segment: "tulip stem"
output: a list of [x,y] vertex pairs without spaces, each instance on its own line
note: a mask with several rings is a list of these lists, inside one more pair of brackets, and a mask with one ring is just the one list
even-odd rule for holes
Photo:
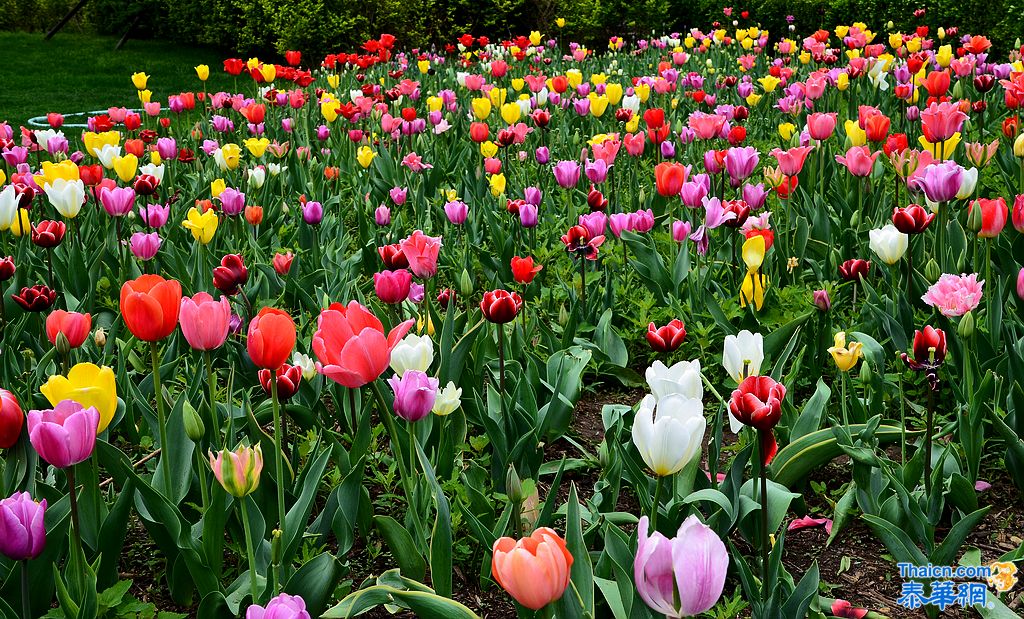
[[257,572],[253,542],[247,507],[247,497],[243,497],[239,498],[245,535],[247,553],[247,557],[250,573],[250,589],[252,598],[251,604],[258,604]]
[[[211,355],[207,349],[203,354],[205,367],[207,375],[207,381],[209,401],[209,417],[211,424],[209,429],[213,434],[213,438],[219,438],[219,425],[217,415],[215,392],[215,375],[213,369]],[[210,439],[209,444],[213,444],[217,441]]]
[[[272,376],[270,381],[274,428],[275,450],[275,465],[277,476],[277,502],[279,523],[278,527],[281,532],[282,538],[286,538],[285,533],[285,524],[284,471],[282,459],[282,440],[281,417],[278,399],[278,391],[276,377]],[[276,565],[278,576],[274,594],[278,594],[280,585],[284,580],[284,569],[283,562]]]
[[769,551],[770,545],[768,517],[769,500],[767,490],[767,471],[765,441],[768,431],[759,429],[757,438],[758,442],[760,488],[761,500],[760,520],[761,528],[761,559],[763,592],[762,599],[768,599],[770,595],[768,577]]
[[931,495],[932,439],[934,418],[934,393],[930,382],[927,388],[926,432],[924,438],[925,443],[924,470],[925,496],[927,501]]
[[504,327],[501,323],[497,325],[498,335],[499,378],[499,393],[501,404],[502,417],[507,419],[505,407],[505,374]]
[[660,509],[660,498],[663,482],[663,476],[658,476],[655,481],[655,490],[652,503],[651,524],[651,531],[657,531],[657,521]]
[[[153,371],[153,380],[158,420],[158,429],[161,452],[161,461],[169,457],[169,446],[166,439],[166,416],[163,403],[160,369],[160,360],[156,342],[150,342]],[[171,482],[172,478],[169,470],[170,462],[167,460],[164,472],[165,497],[171,500],[172,491]]]
[[23,619],[31,619],[32,615],[31,613],[30,592],[28,566],[28,561],[24,559],[21,563],[21,583],[22,609]]
[[[77,485],[75,480],[74,465],[65,468],[68,484],[70,508],[72,523],[72,551],[75,555],[75,559],[72,564],[78,560],[85,562],[84,552],[81,540],[81,532],[77,496]],[[75,576],[79,592],[84,595],[84,579],[81,570],[77,570]]]

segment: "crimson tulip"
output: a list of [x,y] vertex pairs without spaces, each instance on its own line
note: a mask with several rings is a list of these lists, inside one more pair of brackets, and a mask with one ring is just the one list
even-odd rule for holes
[[277,308],[265,307],[250,321],[247,334],[247,351],[254,364],[261,368],[275,370],[283,365],[289,358],[294,350],[296,339],[296,328],[292,317],[286,312]]
[[504,324],[512,321],[522,308],[523,302],[521,297],[517,293],[499,289],[486,292],[480,304],[480,308],[485,318],[489,321],[496,324]]
[[686,336],[686,330],[683,322],[678,319],[674,319],[667,324],[659,328],[652,322],[649,324],[646,338],[651,348],[657,352],[671,352],[679,348]]

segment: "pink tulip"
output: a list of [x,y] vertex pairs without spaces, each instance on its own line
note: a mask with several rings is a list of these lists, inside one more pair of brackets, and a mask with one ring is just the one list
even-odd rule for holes
[[982,298],[984,281],[978,282],[977,274],[963,275],[943,274],[936,283],[929,287],[922,299],[926,304],[936,308],[946,317],[958,317],[976,309]]
[[376,294],[381,301],[387,304],[397,304],[403,302],[410,294],[412,279],[411,273],[405,269],[399,269],[397,270],[387,270],[374,274],[374,286]]
[[94,449],[100,416],[95,407],[85,408],[74,400],[63,400],[52,409],[29,411],[27,420],[30,442],[42,459],[57,468],[65,468],[84,461],[89,458]]
[[670,539],[656,531],[648,535],[649,523],[645,515],[640,521],[638,529],[638,547],[634,562],[635,583],[640,596],[649,607],[659,613],[672,617],[699,615],[713,607],[721,596],[729,561],[728,553],[722,540],[708,527],[700,522],[696,516],[691,516],[683,522],[674,538]]
[[438,387],[438,379],[429,377],[425,372],[417,370],[407,370],[400,378],[397,374],[387,381],[394,393],[393,409],[396,415],[410,422],[418,421],[429,415],[435,403]]
[[125,216],[132,211],[136,195],[134,189],[129,187],[109,189],[104,187],[100,190],[99,195],[100,201],[104,209],[110,216],[117,217]]
[[11,497],[0,501],[0,554],[14,561],[30,560],[39,556],[45,547],[46,537],[45,514],[48,502],[44,499],[38,503],[32,499],[28,492],[14,493]]
[[317,330],[312,339],[312,349],[318,360],[317,369],[320,373],[346,387],[357,388],[376,380],[387,369],[390,362],[391,351],[412,327],[415,321],[411,319],[399,324],[386,334],[380,320],[355,300],[347,306],[335,304],[320,313]]
[[837,113],[814,113],[807,116],[807,126],[810,137],[815,140],[824,140],[830,138],[834,131],[836,126]]
[[180,324],[183,335],[191,347],[196,350],[208,351],[216,349],[223,345],[228,335],[231,312],[231,306],[227,297],[221,296],[219,301],[215,301],[211,295],[205,292],[200,292],[191,297],[183,297],[181,301],[180,318]]
[[135,232],[130,239],[130,249],[133,255],[137,258],[144,261],[152,259],[158,251],[162,243],[159,235],[156,231],[151,233]]
[[867,146],[854,146],[849,149],[845,156],[839,155],[835,156],[836,161],[846,166],[852,175],[858,177],[866,177],[870,175],[874,164],[881,151],[871,152]]
[[724,164],[730,178],[730,182],[733,187],[737,187],[747,178],[752,174],[759,161],[759,154],[755,147],[743,147],[729,148],[726,153]]
[[813,149],[808,146],[802,146],[789,149],[790,150],[773,149],[770,154],[778,160],[780,172],[787,176],[797,176],[801,171],[808,155]]
[[400,242],[401,248],[409,262],[411,271],[419,278],[428,279],[434,276],[437,271],[437,264],[439,252],[442,246],[441,237],[432,237],[425,235],[421,230],[416,230],[412,235]]

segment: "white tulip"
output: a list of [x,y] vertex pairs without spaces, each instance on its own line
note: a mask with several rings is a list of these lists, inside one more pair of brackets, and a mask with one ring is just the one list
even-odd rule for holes
[[640,105],[640,101],[639,96],[635,95],[627,95],[622,98],[621,105],[622,108],[631,110],[634,114],[638,113]]
[[106,169],[112,169],[115,158],[120,157],[121,155],[121,147],[109,144],[103,144],[98,150],[94,150],[94,153],[101,164]]
[[79,213],[85,200],[85,184],[80,180],[68,181],[59,177],[52,184],[48,183],[44,186],[44,190],[52,206],[65,218],[74,218]]
[[461,406],[461,402],[462,388],[457,388],[453,381],[449,381],[445,387],[437,392],[432,412],[437,415],[443,416],[451,414]]
[[646,371],[645,376],[652,393],[658,402],[667,396],[675,394],[691,399],[702,400],[703,396],[703,389],[700,364],[699,360],[689,361],[681,361],[669,367],[659,360],[653,363]]
[[296,351],[293,354],[291,362],[292,365],[300,367],[303,378],[307,381],[312,380],[317,374],[314,361],[309,356]]
[[699,457],[706,425],[701,401],[673,394],[657,401],[653,395],[646,396],[640,405],[633,422],[632,433],[633,441],[647,466],[658,476],[667,476],[676,473],[695,457]]
[[18,217],[18,207],[19,201],[13,185],[7,185],[0,193],[0,230],[8,230]]
[[434,347],[429,335],[420,336],[413,334],[409,334],[394,347],[391,353],[390,367],[400,378],[407,370],[415,370],[426,372],[433,361],[434,355]]
[[157,179],[158,183],[162,183],[164,179],[165,166],[162,164],[158,164],[148,163],[140,167],[138,171],[138,175],[151,175]]
[[970,198],[973,194],[977,183],[979,171],[973,167],[969,169],[963,169],[961,176],[961,182],[960,187],[956,195],[957,198],[963,200]]
[[261,166],[256,167],[248,170],[248,181],[249,185],[257,189],[262,188],[265,182],[266,176],[266,169]]
[[909,242],[909,236],[901,232],[892,224],[888,224],[881,228],[869,230],[869,246],[882,261],[889,265],[893,265],[901,259],[907,250]]
[[725,337],[722,365],[731,378],[738,384],[748,376],[759,375],[761,365],[764,359],[763,344],[763,336],[759,333],[753,333],[747,330],[742,330],[736,336],[730,335]]

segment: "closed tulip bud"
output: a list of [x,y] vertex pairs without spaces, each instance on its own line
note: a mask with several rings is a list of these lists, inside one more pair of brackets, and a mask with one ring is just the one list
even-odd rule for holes
[[54,346],[60,356],[65,357],[69,354],[72,349],[71,345],[67,337],[63,332],[58,332],[55,338]]
[[105,347],[107,338],[106,333],[104,329],[98,329],[93,333],[93,338],[94,342],[97,347],[101,348]]
[[933,257],[926,264],[924,271],[924,274],[927,281],[933,283],[937,281],[941,275],[941,269]]
[[473,280],[469,272],[464,267],[459,279],[459,292],[464,297],[468,297],[472,296],[474,289]]
[[969,211],[967,221],[967,228],[972,232],[978,233],[982,227],[983,221],[982,208],[973,208],[974,204],[973,202]]
[[195,409],[188,400],[185,400],[183,406],[183,421],[186,434],[193,443],[198,444],[203,438],[205,434],[205,426],[203,421]]
[[866,359],[861,365],[859,376],[860,382],[864,385],[870,384],[873,374],[871,367],[871,365]]
[[1024,158],[1024,133],[1022,133],[1015,138],[1013,145],[1013,153],[1015,157],[1020,158]]
[[510,464],[506,477],[506,494],[510,500],[516,503],[521,503],[524,497],[522,483],[516,469],[514,464]]
[[241,498],[255,491],[258,487],[263,466],[263,457],[261,447],[258,443],[255,447],[248,447],[242,446],[231,452],[226,448],[216,454],[209,453],[209,462],[216,478],[221,485],[228,493],[237,498]]
[[958,333],[961,338],[969,338],[974,334],[975,328],[975,319],[972,311],[968,311],[962,316],[958,325]]

